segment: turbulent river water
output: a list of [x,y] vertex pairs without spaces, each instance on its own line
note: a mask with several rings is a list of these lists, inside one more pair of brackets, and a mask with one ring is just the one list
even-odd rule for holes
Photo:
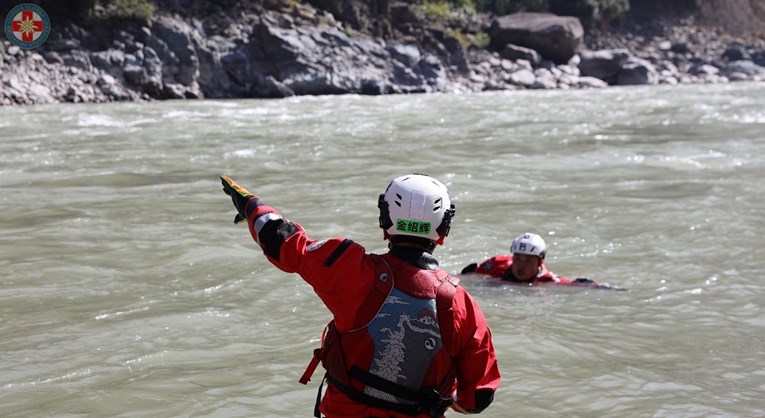
[[547,268],[566,277],[588,277],[630,289],[622,292],[577,288],[508,286],[472,275],[462,275],[462,284],[479,301],[492,329],[504,382],[482,417],[765,417],[765,233],[765,83],[442,95],[298,97],[280,100],[216,100],[137,103],[0,107],[0,417],[311,417],[320,373],[306,387],[297,383],[330,315],[306,283],[269,265],[242,224],[233,225],[234,210],[217,177],[224,172],[305,227],[312,237],[346,236],[378,253],[386,249],[377,221],[377,197],[394,176],[423,171],[447,183],[458,210],[448,239],[435,253],[444,269],[456,274],[467,264],[509,251],[512,238],[525,231],[540,233],[548,243]]

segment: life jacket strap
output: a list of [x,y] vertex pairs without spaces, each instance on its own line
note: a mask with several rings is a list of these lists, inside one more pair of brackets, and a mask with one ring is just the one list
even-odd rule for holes
[[354,365],[351,368],[348,373],[349,376],[359,381],[365,385],[402,399],[412,402],[421,402],[425,400],[422,392],[413,390],[373,374]]
[[392,410],[407,415],[413,416],[426,414],[434,418],[441,418],[453,401],[451,397],[444,397],[435,389],[415,391],[381,378],[354,366],[349,374],[368,386],[406,400],[412,402],[408,404],[388,401],[368,395],[345,385],[327,373],[324,378],[353,401],[368,405]]
[[323,385],[327,378],[327,374],[325,374],[325,375],[322,379],[317,392],[317,396],[314,409],[314,417],[317,418],[321,418],[320,405],[321,402]]
[[307,367],[303,374],[299,380],[299,383],[306,385],[309,381],[315,370],[320,362],[321,347],[314,350],[313,357],[307,366]]

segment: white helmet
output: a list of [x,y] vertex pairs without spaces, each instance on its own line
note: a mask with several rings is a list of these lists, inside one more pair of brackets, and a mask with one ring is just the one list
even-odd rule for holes
[[398,177],[391,181],[384,193],[379,195],[378,206],[380,213],[379,223],[381,228],[387,233],[385,238],[395,235],[403,235],[426,238],[441,244],[449,232],[451,220],[455,213],[455,208],[452,203],[446,186],[437,180],[429,176],[421,174],[410,174]]
[[525,233],[515,238],[511,247],[511,252],[514,254],[524,254],[537,256],[544,260],[546,253],[546,244],[542,237],[536,234],[530,233]]

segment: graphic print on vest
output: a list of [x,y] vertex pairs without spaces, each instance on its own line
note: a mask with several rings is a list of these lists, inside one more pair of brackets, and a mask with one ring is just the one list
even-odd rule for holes
[[[443,346],[437,316],[435,299],[418,299],[393,288],[379,312],[367,328],[375,347],[375,353],[370,369],[370,373],[413,390],[420,389],[430,361]],[[364,391],[367,395],[393,402],[408,403],[389,394],[367,386]]]

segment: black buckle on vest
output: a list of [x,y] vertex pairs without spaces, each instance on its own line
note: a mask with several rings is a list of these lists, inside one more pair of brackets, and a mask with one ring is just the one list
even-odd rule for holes
[[454,401],[451,397],[445,398],[435,389],[431,389],[431,391],[426,393],[422,408],[423,412],[427,413],[434,418],[441,418]]
[[339,382],[328,373],[325,375],[326,379],[342,392],[357,402],[363,403],[368,405],[390,409],[408,415],[428,414],[431,418],[441,418],[453,402],[452,397],[444,397],[434,388],[418,391],[414,391],[398,384],[386,380],[353,366],[349,372],[349,376],[357,379],[366,385],[413,403],[402,403],[392,402],[373,397],[346,386]]

